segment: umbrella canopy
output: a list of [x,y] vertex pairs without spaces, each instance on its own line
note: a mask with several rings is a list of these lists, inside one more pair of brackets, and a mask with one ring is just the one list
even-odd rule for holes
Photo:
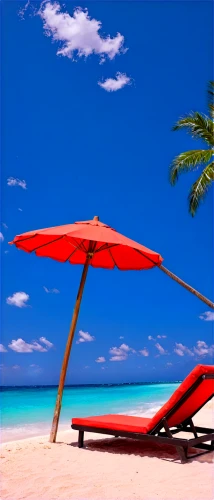
[[163,258],[157,253],[124,236],[102,222],[96,218],[93,220],[78,222],[73,224],[60,226],[28,232],[15,237],[11,244],[15,244],[17,248],[21,249],[29,253],[35,252],[37,256],[44,257],[48,257],[61,262],[68,262],[72,264],[80,264],[84,265],[89,257],[89,265],[98,268],[112,269],[116,267],[120,270],[134,270],[151,269],[152,267],[161,265]]

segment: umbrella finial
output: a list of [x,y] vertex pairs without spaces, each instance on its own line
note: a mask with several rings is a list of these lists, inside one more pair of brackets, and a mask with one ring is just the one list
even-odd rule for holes
[[99,216],[94,216],[93,220],[99,221]]

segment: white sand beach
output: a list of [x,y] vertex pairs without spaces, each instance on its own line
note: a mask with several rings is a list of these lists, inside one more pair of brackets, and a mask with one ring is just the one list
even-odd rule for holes
[[[77,431],[69,430],[64,432],[59,432],[56,444],[50,444],[47,436],[15,441],[3,444],[1,448],[1,468],[2,472],[1,491],[1,498],[11,500],[54,500],[58,499],[69,500],[135,500],[213,500],[214,496],[213,465],[214,452],[190,460],[187,464],[180,464],[175,448],[163,446],[148,445],[138,441],[111,438],[97,434],[85,434],[85,448],[81,449],[77,448]],[[196,424],[210,427],[213,426],[213,406],[210,401],[198,414],[194,420]]]

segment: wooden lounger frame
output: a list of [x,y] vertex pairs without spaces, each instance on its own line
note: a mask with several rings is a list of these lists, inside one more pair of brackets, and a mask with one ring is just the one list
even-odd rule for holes
[[[214,374],[202,374],[195,382],[172,408],[168,412],[165,417],[161,419],[159,423],[155,426],[153,430],[146,434],[137,432],[138,433],[119,430],[103,428],[93,426],[89,426],[74,424],[71,425],[72,429],[79,431],[78,446],[83,448],[84,442],[84,432],[89,432],[112,435],[116,437],[123,437],[161,444],[171,445],[175,447],[183,464],[189,459],[214,450],[214,429],[207,428],[203,427],[195,426],[192,420],[193,416],[212,398],[214,394],[208,398],[200,408],[183,422],[175,427],[170,428],[168,424],[168,420],[172,415],[189,397],[205,379],[214,379]],[[194,434],[194,438],[190,439],[175,437],[173,436],[180,432],[186,432]],[[197,448],[205,451],[188,456],[189,448]],[[210,440],[211,444],[207,444]],[[203,434],[199,436],[198,434]]]

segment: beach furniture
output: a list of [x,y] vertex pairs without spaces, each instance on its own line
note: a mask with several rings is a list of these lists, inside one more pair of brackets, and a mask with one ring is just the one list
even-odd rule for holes
[[[83,447],[84,441],[84,432],[89,432],[112,435],[116,437],[123,437],[141,440],[148,443],[156,443],[160,445],[171,445],[175,447],[180,457],[181,462],[185,462],[189,459],[207,452],[214,450],[214,429],[196,426],[193,424],[193,416],[214,396],[214,366],[204,365],[197,365],[176,390],[170,398],[152,418],[129,416],[118,414],[94,416],[81,418],[73,418],[71,428],[79,431],[79,436],[78,443],[79,447]],[[193,447],[203,451],[200,452],[192,452]],[[191,455],[187,454],[191,449]],[[178,433],[182,433],[180,437]]]
[[17,248],[29,253],[35,252],[36,256],[52,258],[62,263],[68,262],[75,265],[79,264],[83,266],[82,274],[74,308],[62,364],[55,407],[50,435],[50,442],[55,442],[57,433],[61,409],[63,392],[70,354],[78,318],[85,284],[89,267],[111,269],[117,268],[122,271],[135,270],[146,270],[157,267],[213,309],[214,309],[214,303],[200,293],[182,280],[162,265],[163,259],[161,255],[119,233],[109,226],[99,221],[99,217],[95,216],[93,220],[75,222],[74,224],[69,224],[48,228],[35,230],[17,235],[9,244],[14,244]]

